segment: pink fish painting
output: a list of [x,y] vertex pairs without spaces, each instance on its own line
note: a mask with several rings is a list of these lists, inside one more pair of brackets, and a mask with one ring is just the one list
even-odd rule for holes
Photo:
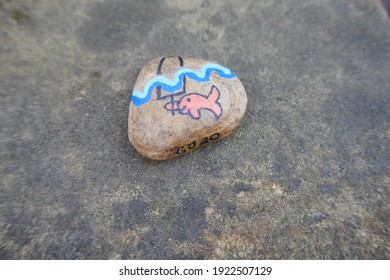
[[187,94],[181,97],[179,101],[176,101],[165,104],[164,108],[169,111],[177,111],[181,114],[187,114],[193,119],[197,120],[201,118],[201,114],[202,110],[207,110],[213,113],[217,121],[221,116],[223,111],[220,102],[219,104],[220,93],[217,87],[213,85],[210,92],[207,96],[197,93],[193,93]]

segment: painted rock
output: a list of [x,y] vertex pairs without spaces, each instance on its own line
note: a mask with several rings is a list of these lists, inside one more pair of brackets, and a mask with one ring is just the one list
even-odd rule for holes
[[128,133],[130,141],[137,151],[146,157],[157,160],[163,160],[175,157],[198,149],[223,138],[232,133],[241,121],[246,110],[247,98],[244,87],[241,82],[231,70],[216,63],[198,59],[184,59],[180,57],[166,57],[153,60],[143,67],[136,81],[132,95],[130,104],[128,124]]

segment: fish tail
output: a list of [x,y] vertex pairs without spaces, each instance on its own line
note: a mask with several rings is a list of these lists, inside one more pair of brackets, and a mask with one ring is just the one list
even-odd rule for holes
[[220,93],[217,87],[213,85],[209,94],[207,97],[207,100],[211,103],[216,103],[218,100],[220,96]]
[[217,87],[213,85],[211,89],[210,93],[207,98],[207,99],[209,102],[210,109],[214,112],[216,119],[218,120],[222,114],[222,109],[221,105],[218,101],[220,96],[220,93]]
[[218,120],[222,114],[222,108],[220,104],[219,103],[215,103],[211,106],[211,110],[213,111],[216,118]]

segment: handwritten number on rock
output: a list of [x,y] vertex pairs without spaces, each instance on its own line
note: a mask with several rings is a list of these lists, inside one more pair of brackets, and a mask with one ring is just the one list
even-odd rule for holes
[[193,143],[187,144],[187,147],[190,149],[194,149],[192,148],[196,147],[196,141],[191,142]]
[[200,140],[200,141],[198,145],[196,140],[184,146],[178,147],[176,150],[176,154],[183,154],[190,150],[195,148],[195,147],[204,145],[208,144],[212,141],[213,141],[217,140],[220,136],[219,132],[214,134],[208,137],[206,137]]

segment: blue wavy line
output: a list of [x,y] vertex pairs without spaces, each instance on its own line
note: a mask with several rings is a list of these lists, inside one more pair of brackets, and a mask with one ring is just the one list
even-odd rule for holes
[[217,64],[213,63],[207,63],[202,66],[198,71],[187,68],[182,68],[175,73],[173,81],[162,76],[158,76],[150,80],[145,86],[142,92],[135,90],[133,90],[131,101],[134,105],[138,106],[143,104],[150,100],[152,93],[153,89],[159,86],[166,91],[173,92],[181,88],[184,75],[189,78],[193,79],[200,82],[209,81],[211,72],[216,72],[220,76],[224,78],[232,78],[236,75],[229,69]]

